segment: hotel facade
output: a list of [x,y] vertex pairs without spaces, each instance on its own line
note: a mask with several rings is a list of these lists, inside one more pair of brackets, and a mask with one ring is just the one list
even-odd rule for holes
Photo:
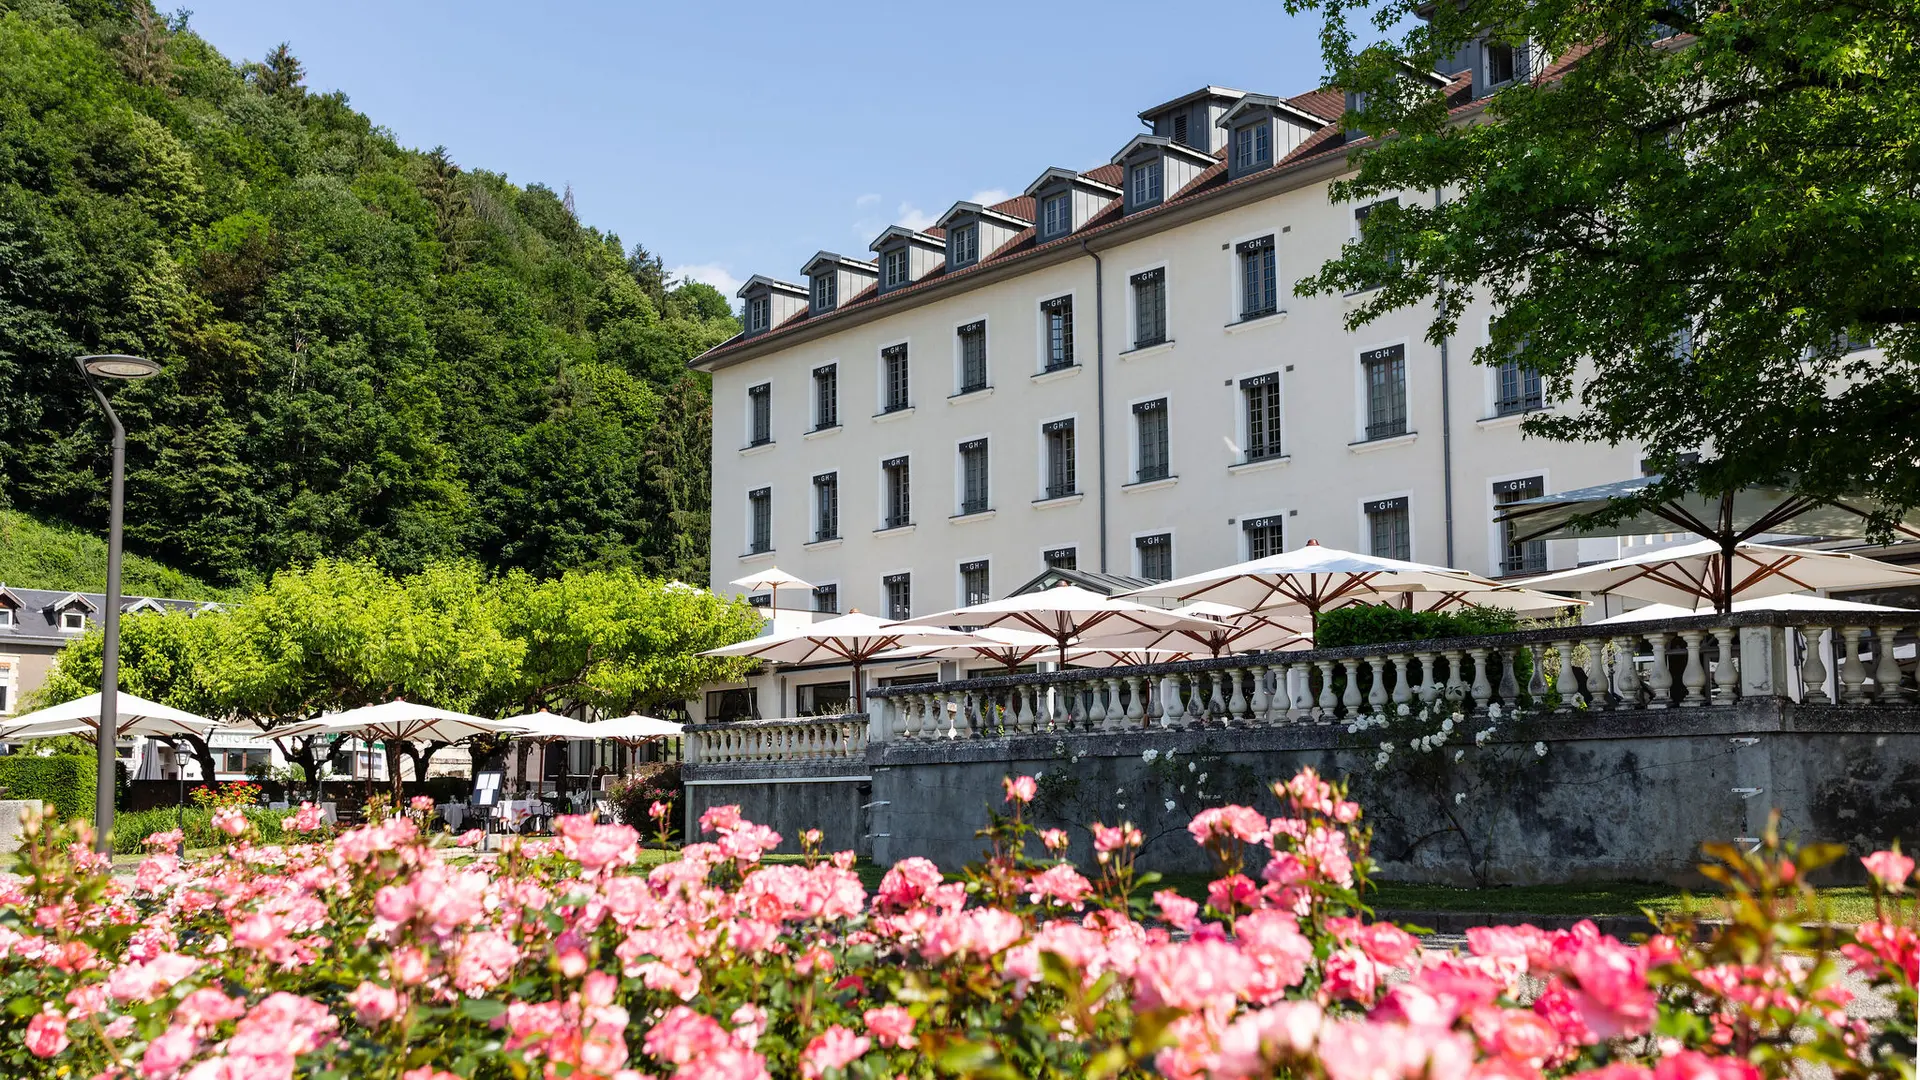
[[[1338,120],[1348,103],[1338,90],[1284,98],[1210,86],[1139,114],[1145,129],[1096,170],[1044,169],[1020,196],[990,206],[957,202],[927,231],[892,226],[856,255],[820,251],[792,281],[757,275],[740,290],[745,332],[694,361],[713,376],[712,587],[774,565],[818,586],[810,597],[784,589],[778,606],[910,618],[1009,593],[1053,566],[1148,581],[1187,574],[1314,542],[1499,576],[1528,575],[1622,554],[1627,540],[1511,543],[1493,518],[1503,502],[1640,475],[1637,449],[1522,439],[1525,415],[1553,405],[1531,372],[1473,364],[1492,311],[1482,302],[1461,313],[1457,336],[1436,346],[1423,338],[1432,312],[1405,309],[1351,332],[1343,324],[1363,295],[1295,297],[1292,290],[1359,233],[1372,206],[1332,202],[1328,186],[1350,171]],[[694,704],[696,719],[812,713],[844,671],[756,680],[755,695],[715,693]],[[1471,46],[1445,85],[1464,121],[1499,84],[1528,75],[1525,52]]]

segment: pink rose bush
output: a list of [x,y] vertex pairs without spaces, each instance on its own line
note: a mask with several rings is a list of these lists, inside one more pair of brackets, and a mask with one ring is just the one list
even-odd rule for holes
[[[945,1076],[1157,1076],[1185,1080],[1287,1077],[1303,1080],[1784,1080],[1820,1066],[1832,1077],[1911,1077],[1919,943],[1908,859],[1888,851],[1864,860],[1879,895],[1879,917],[1851,932],[1814,925],[1806,873],[1840,853],[1767,839],[1758,852],[1712,847],[1710,872],[1732,890],[1720,924],[1677,921],[1637,942],[1618,941],[1585,922],[1563,931],[1504,925],[1470,930],[1463,951],[1438,951],[1365,909],[1369,836],[1345,791],[1307,770],[1276,788],[1273,808],[1210,807],[1188,829],[1219,866],[1204,902],[1168,889],[1134,865],[1144,839],[1132,824],[1091,825],[1092,867],[1066,862],[1070,836],[1030,825],[1031,778],[1011,778],[986,830],[985,858],[952,877],[919,857],[889,867],[870,895],[847,852],[826,855],[809,829],[799,861],[770,857],[781,837],[726,806],[703,814],[700,840],[649,866],[632,828],[562,817],[552,840],[512,841],[496,858],[423,833],[417,815],[401,815],[333,836],[289,830],[305,841],[267,845],[243,828],[220,855],[183,864],[164,835],[131,880],[114,880],[77,829],[31,823],[20,877],[0,877],[0,979],[9,1012],[0,1076],[151,1080],[279,1080],[298,1076],[619,1080],[861,1080]],[[1849,976],[1888,1002],[1871,1021],[1850,1011]]]

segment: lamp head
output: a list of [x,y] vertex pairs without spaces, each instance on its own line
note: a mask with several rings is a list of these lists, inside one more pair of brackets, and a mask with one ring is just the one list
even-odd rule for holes
[[99,354],[80,357],[83,368],[90,374],[99,377],[121,380],[138,380],[156,375],[162,370],[158,363],[143,357],[124,354]]

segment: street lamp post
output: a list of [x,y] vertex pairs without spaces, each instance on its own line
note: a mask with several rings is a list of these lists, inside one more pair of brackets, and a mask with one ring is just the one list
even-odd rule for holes
[[181,835],[181,839],[178,845],[178,854],[184,860],[186,849],[184,833],[184,814],[186,799],[186,783],[185,770],[192,756],[190,748],[184,743],[175,745],[174,754],[179,790],[179,796],[177,814],[177,828]]
[[118,727],[117,692],[126,432],[95,377],[137,381],[159,373],[159,364],[141,357],[119,354],[77,356],[76,363],[108,419],[112,433],[112,467],[110,493],[109,538],[102,664],[102,690],[99,724],[96,734],[97,764],[95,826],[95,845],[98,852],[110,854],[114,812]]

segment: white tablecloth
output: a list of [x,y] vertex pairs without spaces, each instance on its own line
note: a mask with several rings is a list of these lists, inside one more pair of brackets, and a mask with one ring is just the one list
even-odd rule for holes
[[499,818],[516,829],[529,817],[550,813],[546,802],[539,800],[502,800],[498,805]]
[[458,803],[439,804],[438,810],[451,829],[459,830],[467,812],[466,804]]

